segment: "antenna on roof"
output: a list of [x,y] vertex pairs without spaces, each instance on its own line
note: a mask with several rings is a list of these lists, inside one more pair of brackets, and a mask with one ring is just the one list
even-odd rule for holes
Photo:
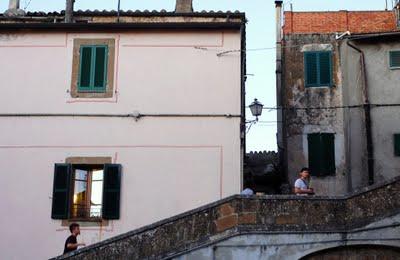
[[118,0],[117,15],[117,22],[120,22],[120,0]]
[[388,9],[388,4],[387,0],[385,0],[385,11],[389,10]]

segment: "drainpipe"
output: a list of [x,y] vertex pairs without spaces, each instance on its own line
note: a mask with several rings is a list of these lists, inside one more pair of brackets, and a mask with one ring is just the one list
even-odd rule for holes
[[363,107],[364,107],[365,124],[366,134],[367,152],[368,178],[368,184],[370,185],[374,184],[374,151],[372,135],[371,107],[369,100],[368,89],[368,83],[366,71],[365,58],[364,52],[362,50],[355,46],[348,40],[347,43],[348,46],[360,53],[360,62],[361,70],[363,78],[363,91],[364,103]]
[[66,0],[65,18],[65,23],[71,23],[73,22],[73,18],[74,4],[75,0]]
[[279,161],[279,165],[282,172],[283,178],[283,182],[287,182],[288,180],[287,172],[286,167],[287,167],[286,160],[286,151],[284,142],[286,138],[285,133],[285,128],[283,124],[284,112],[283,107],[282,74],[282,1],[275,1],[276,19],[276,82],[277,108],[277,141]]

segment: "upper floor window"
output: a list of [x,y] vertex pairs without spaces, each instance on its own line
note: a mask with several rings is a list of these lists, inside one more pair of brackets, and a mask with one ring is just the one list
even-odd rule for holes
[[78,165],[68,163],[64,164],[55,164],[52,203],[52,219],[59,219],[86,220],[115,219],[119,219],[120,201],[121,171],[121,165],[117,164],[91,165],[93,164],[83,165]]
[[308,149],[309,167],[312,175],[319,176],[334,175],[336,171],[335,164],[334,134],[330,133],[314,133],[312,134],[308,134]]
[[400,51],[390,51],[389,54],[389,58],[390,68],[392,69],[396,69],[400,68]]
[[115,39],[75,39],[74,42],[73,61],[71,87],[71,96],[75,98],[109,98],[113,96],[114,70],[115,48]]
[[79,73],[78,88],[78,92],[106,92],[107,74],[107,69],[108,47],[107,45],[82,45],[80,48],[80,62]]
[[332,85],[332,51],[313,51],[311,52],[304,52],[304,56],[305,86],[308,87],[328,87]]

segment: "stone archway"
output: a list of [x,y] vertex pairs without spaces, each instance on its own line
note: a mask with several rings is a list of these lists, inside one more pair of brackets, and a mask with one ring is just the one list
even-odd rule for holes
[[343,246],[321,250],[310,254],[301,258],[300,260],[335,260],[345,260],[350,259],[354,260],[375,259],[389,259],[391,260],[400,259],[400,248],[391,246],[375,245],[352,245],[350,246]]

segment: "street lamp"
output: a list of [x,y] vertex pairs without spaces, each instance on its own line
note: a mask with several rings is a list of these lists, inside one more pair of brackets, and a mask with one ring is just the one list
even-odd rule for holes
[[253,116],[256,117],[255,121],[258,121],[258,117],[261,116],[263,108],[263,104],[261,103],[256,99],[254,99],[254,101],[249,106],[250,109]]

